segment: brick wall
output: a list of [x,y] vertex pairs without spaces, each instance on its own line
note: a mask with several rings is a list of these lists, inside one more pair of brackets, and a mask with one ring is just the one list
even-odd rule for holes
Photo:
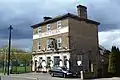
[[84,57],[83,62],[83,63],[86,68],[89,68],[85,66],[88,66],[88,59],[89,61],[88,56],[92,62],[92,63],[96,63],[97,55],[98,57],[98,36],[97,25],[89,23],[84,21],[80,21],[70,18],[69,19],[69,27],[70,25],[69,29],[69,33],[70,39],[69,38],[70,42],[70,49],[72,49],[71,56],[70,56],[72,60],[71,61],[73,62],[72,66],[74,63],[74,66],[77,66],[76,61],[77,54],[81,54],[83,53],[86,55],[82,56]]

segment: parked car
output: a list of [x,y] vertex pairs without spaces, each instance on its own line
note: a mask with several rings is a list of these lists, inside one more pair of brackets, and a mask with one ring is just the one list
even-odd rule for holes
[[53,76],[60,76],[65,78],[66,77],[74,76],[73,75],[73,73],[69,71],[66,67],[52,67],[49,71],[50,75]]

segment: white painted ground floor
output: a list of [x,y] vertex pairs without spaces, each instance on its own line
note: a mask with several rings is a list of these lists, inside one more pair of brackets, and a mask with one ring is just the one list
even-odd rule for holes
[[70,53],[69,52],[65,52],[63,53],[58,53],[60,54],[56,53],[51,53],[39,54],[33,55],[32,59],[33,63],[32,67],[32,71],[46,71],[44,72],[49,71],[47,70],[54,66],[62,66],[60,67],[64,66],[68,68],[69,70],[69,65]]
[[[59,66],[63,67],[63,66],[68,68],[70,70],[76,72],[83,70],[87,72],[93,72],[94,70],[94,65],[90,60],[88,56],[88,55],[85,54],[83,55],[78,54],[80,55],[71,55],[69,51],[64,52],[66,51],[63,52],[57,53],[52,52],[54,53],[50,52],[52,53],[39,53],[33,54],[32,59],[33,63],[32,64],[32,71],[39,71],[46,72],[51,68],[54,66]],[[81,65],[78,65],[79,64]]]

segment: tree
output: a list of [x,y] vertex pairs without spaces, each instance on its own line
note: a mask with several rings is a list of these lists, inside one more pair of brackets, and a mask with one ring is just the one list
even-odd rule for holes
[[0,54],[0,67],[3,67],[4,62],[3,64],[4,59],[4,55],[2,54]]
[[119,64],[120,57],[120,53],[119,48],[117,48],[114,46],[112,46],[111,54],[109,56],[109,60],[108,73],[109,71],[112,75],[113,76],[119,76],[120,71],[119,67],[120,69],[120,62]]
[[117,76],[120,76],[120,61],[119,63],[120,59],[120,52],[118,47],[117,50],[117,58],[116,62],[117,64],[116,65],[117,71],[116,75],[117,73]]
[[[23,50],[22,50],[15,48],[12,47],[11,50],[10,58],[12,65],[12,66],[16,66],[16,70],[17,68],[17,66],[21,64],[27,65],[25,66],[25,70],[26,70],[26,66],[29,65],[32,58],[32,54],[28,52],[26,52]],[[5,45],[1,47],[0,50],[0,66],[3,66],[3,62],[4,62],[7,61],[8,57],[7,52],[8,54],[8,47],[9,46]],[[4,61],[5,56],[6,54],[6,60]]]

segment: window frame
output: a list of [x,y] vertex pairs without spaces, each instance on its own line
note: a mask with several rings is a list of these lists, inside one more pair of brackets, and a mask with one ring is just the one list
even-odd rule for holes
[[38,34],[42,33],[42,27],[40,25],[38,28]]
[[[62,38],[57,38],[57,47],[58,49],[62,48]],[[61,44],[61,46],[58,45]]]
[[[62,27],[62,21],[60,20],[61,21],[57,21],[57,29],[63,28]],[[60,27],[59,28],[59,26],[60,26]]]
[[51,24],[47,24],[47,28],[46,31],[50,31],[51,29]]
[[53,41],[50,39],[47,40],[47,50],[48,50],[52,49],[48,47],[51,43]]
[[[58,66],[59,65],[61,64],[59,62],[60,56],[54,56],[54,59],[53,64]],[[55,62],[55,60],[56,60],[56,61]]]
[[41,39],[38,39],[38,50],[41,50]]
[[47,59],[46,63],[47,61],[47,67],[50,68],[50,63],[51,57],[49,56],[48,55]]

